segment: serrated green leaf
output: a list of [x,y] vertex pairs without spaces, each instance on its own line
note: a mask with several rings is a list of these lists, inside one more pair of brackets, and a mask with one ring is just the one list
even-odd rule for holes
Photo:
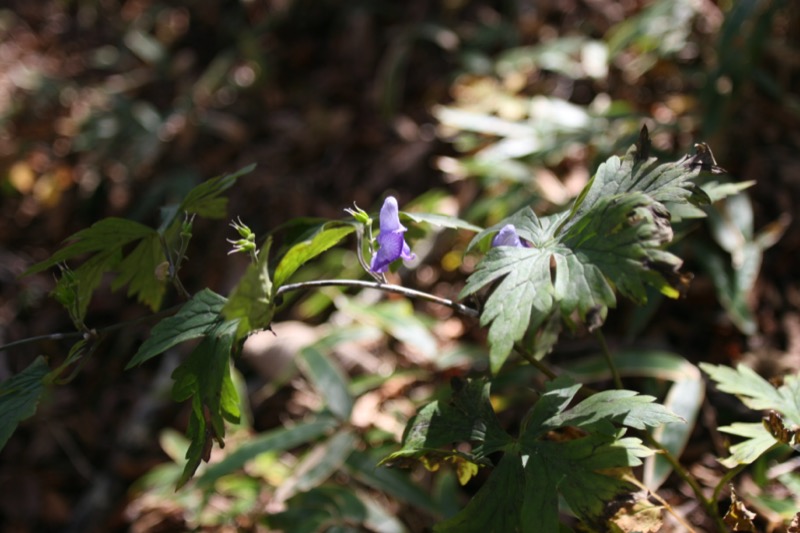
[[220,315],[227,300],[209,289],[204,289],[183,305],[179,311],[173,316],[162,320],[152,329],[150,337],[142,344],[126,367],[128,369],[140,364],[180,343],[203,336],[222,320]]
[[196,480],[198,487],[205,488],[211,487],[220,478],[244,467],[246,463],[262,453],[288,450],[313,441],[321,437],[340,424],[336,418],[323,416],[314,420],[286,428],[280,428],[259,434],[241,445],[234,451],[224,457],[221,461],[209,466]]
[[44,356],[38,356],[31,364],[19,373],[0,383],[0,450],[2,450],[20,422],[34,415],[41,397],[45,389],[44,380],[50,370]]
[[[514,453],[507,453],[501,459],[488,480],[463,510],[452,518],[435,526],[434,531],[438,533],[469,533],[473,532],[494,533],[502,533],[520,531],[555,531],[555,529],[530,529],[520,521],[520,514],[523,504],[523,494],[525,494],[525,475],[520,457]],[[552,511],[557,514],[557,504]]]
[[321,230],[308,239],[296,244],[283,256],[274,273],[274,291],[282,286],[302,265],[335,245],[356,229],[352,224],[341,225],[337,223],[330,223],[323,226]]
[[349,420],[353,405],[353,399],[348,391],[348,380],[342,370],[325,354],[319,350],[315,345],[302,348],[298,362],[303,372],[313,384],[316,390],[325,398],[326,404],[334,415],[343,421]]
[[[532,408],[523,425],[520,438],[515,442],[497,426],[488,395],[488,386],[476,380],[458,389],[449,402],[439,401],[426,405],[409,424],[400,451],[384,459],[384,463],[402,463],[411,458],[438,460],[436,453],[449,453],[443,447],[452,448],[456,442],[472,442],[474,460],[501,450],[506,453],[485,484],[464,510],[453,518],[437,526],[437,531],[558,531],[558,494],[564,498],[573,512],[586,523],[594,523],[603,517],[608,502],[632,488],[620,475],[629,468],[641,465],[642,459],[653,454],[638,438],[624,437],[624,430],[618,430],[611,424],[621,424],[641,428],[679,420],[662,406],[652,403],[653,398],[626,391],[611,391],[591,397],[571,408],[567,408],[581,386],[565,376],[550,382],[547,390]],[[566,426],[582,428],[590,433],[566,440],[549,440],[550,433]]]
[[151,228],[131,220],[111,217],[102,220],[94,224],[89,228],[79,231],[67,239],[68,244],[56,252],[48,259],[32,266],[23,273],[24,276],[40,272],[55,265],[83,254],[95,252],[107,252],[111,249],[120,249],[129,243],[146,237],[156,232]]
[[268,258],[270,246],[269,239],[260,252],[257,263],[251,263],[231,294],[221,313],[228,320],[238,320],[239,325],[236,334],[236,338],[240,339],[257,330],[267,328],[271,322],[274,312],[272,285],[268,270]]
[[722,365],[714,365],[706,363],[700,363],[701,369],[707,373],[721,391],[736,395],[746,406],[756,410],[774,410],[779,412],[794,425],[800,425],[800,405],[797,401],[800,397],[800,374],[785,376],[783,384],[777,388],[750,368],[742,364],[738,365],[736,369]]
[[[715,381],[719,390],[736,395],[744,404],[752,409],[777,411],[794,426],[800,426],[800,373],[786,376],[781,386],[776,387],[745,365],[741,364],[735,369],[722,365],[713,365],[706,363],[700,363],[700,367]],[[779,441],[760,423],[735,423],[730,426],[718,428],[722,431],[747,438],[747,440],[730,447],[731,456],[719,461],[730,469],[738,464],[749,464]]]
[[602,420],[608,421],[643,430],[647,427],[656,427],[666,423],[685,422],[662,405],[655,402],[655,397],[639,394],[634,391],[624,390],[606,390],[597,393],[584,400],[574,407],[547,422],[551,424],[557,423],[559,427],[567,425],[582,428],[588,428]]
[[230,354],[234,339],[237,323],[233,322],[220,322],[207,331],[205,337],[185,361],[175,369],[172,376],[174,380],[172,394],[174,401],[184,401],[191,398],[192,410],[187,433],[191,443],[186,455],[187,461],[183,473],[178,483],[178,487],[184,485],[192,476],[202,460],[208,460],[212,438],[220,447],[224,447],[225,428],[223,418],[236,423],[240,417],[238,395],[232,381],[230,369]]
[[463,298],[498,279],[503,278],[487,300],[481,314],[480,322],[482,326],[491,325],[489,331],[491,370],[496,373],[500,368],[511,351],[514,343],[522,338],[529,327],[534,328],[544,319],[554,304],[552,283],[550,277],[550,255],[537,248],[525,248],[498,247],[492,249],[480,262],[476,271],[469,278],[459,297]]
[[641,458],[653,454],[636,438],[624,438],[596,433],[585,437],[564,442],[540,441],[522,446],[521,452],[526,459],[524,497],[520,519],[523,532],[556,531],[558,522],[557,494],[561,495],[578,518],[587,523],[594,524],[603,518],[608,503],[620,495],[630,491],[633,487],[611,471],[641,465]]
[[406,218],[416,223],[427,223],[435,226],[453,229],[462,229],[474,232],[479,232],[484,229],[459,218],[446,215],[430,213],[401,212],[401,217]]
[[699,167],[691,168],[685,164],[685,160],[670,163],[658,164],[655,158],[646,158],[649,151],[649,141],[645,129],[644,138],[640,138],[640,145],[631,147],[623,158],[613,156],[599,166],[594,176],[586,186],[572,207],[571,214],[565,226],[570,226],[576,223],[599,202],[605,198],[623,193],[638,192],[643,193],[659,203],[690,203],[694,205],[705,205],[711,202],[704,191],[693,182],[701,172]]
[[[255,164],[251,164],[233,173],[216,177],[202,183],[191,190],[186,196],[173,216],[182,212],[193,213],[205,218],[218,219],[224,218],[227,214],[227,198],[219,196],[225,191],[231,187],[238,178],[250,172],[255,168]],[[167,223],[163,227],[171,225]]]
[[521,433],[524,438],[531,440],[537,439],[552,429],[560,427],[558,417],[570,403],[582,386],[564,375],[548,383],[546,391],[532,407],[523,424]]
[[[662,404],[671,411],[685,420],[664,424],[652,431],[652,437],[674,456],[681,455],[694,429],[696,420],[705,396],[705,384],[699,369],[684,358],[672,353],[655,350],[632,349],[619,351],[614,354],[614,363],[621,376],[644,376],[673,382]],[[600,354],[577,361],[571,361],[568,374],[577,377],[580,382],[608,380],[612,377],[606,358]],[[672,467],[662,454],[656,454],[645,462],[643,481],[650,490],[657,490],[672,471]]]
[[[672,239],[670,216],[665,204],[675,207],[706,205],[710,199],[695,182],[702,168],[698,156],[685,158],[678,162],[662,164],[647,158],[649,139],[644,129],[639,142],[623,157],[612,157],[602,164],[568,212],[539,218],[528,208],[475,235],[469,247],[488,242],[488,237],[507,224],[513,224],[528,248],[501,247],[490,250],[470,277],[461,294],[461,298],[472,294],[491,283],[499,281],[483,308],[480,324],[489,326],[490,357],[493,372],[503,364],[515,343],[540,326],[557,304],[564,317],[577,311],[592,329],[602,324],[609,308],[616,304],[615,289],[640,305],[646,301],[646,286],[651,285],[669,297],[678,297],[689,280],[678,272],[681,260],[661,248]],[[703,212],[695,209],[695,215],[702,216]]]
[[158,279],[156,273],[157,267],[166,260],[158,234],[154,232],[143,238],[130,254],[122,260],[118,268],[119,274],[112,284],[112,289],[116,290],[127,284],[128,288],[127,295],[132,296],[136,295],[139,302],[143,303],[155,311],[160,308],[166,288],[166,279]]
[[459,297],[463,298],[496,281],[501,280],[486,301],[481,316],[481,325],[490,325],[489,334],[491,366],[495,372],[500,368],[516,342],[523,338],[525,331],[537,329],[558,305],[563,317],[577,311],[584,320],[590,317],[590,327],[597,327],[604,321],[608,308],[616,304],[614,286],[624,295],[639,303],[646,301],[646,285],[652,285],[670,297],[678,297],[683,280],[677,271],[682,261],[660,248],[672,238],[668,214],[661,205],[643,193],[635,192],[598,199],[579,221],[560,234],[556,234],[559,217],[546,217],[540,220],[528,209],[512,217],[521,237],[531,243],[531,248],[496,247],[490,250],[470,277]]
[[405,463],[407,459],[424,457],[438,461],[452,454],[452,443],[457,442],[469,442],[473,444],[472,452],[467,458],[476,463],[489,454],[502,449],[511,442],[511,438],[501,427],[489,400],[490,383],[480,380],[469,380],[465,382],[456,382],[456,387],[452,396],[448,401],[434,401],[423,407],[408,423],[403,440],[403,446],[401,450],[391,454],[383,460],[382,464]]
[[718,427],[719,431],[747,438],[745,440],[732,446],[729,449],[731,455],[729,457],[720,459],[720,463],[729,468],[733,468],[741,464],[749,464],[755,461],[768,450],[779,443],[767,430],[762,423],[745,423],[737,422],[727,426]]

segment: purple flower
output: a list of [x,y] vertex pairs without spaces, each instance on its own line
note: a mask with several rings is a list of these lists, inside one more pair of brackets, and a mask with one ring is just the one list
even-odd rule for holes
[[390,263],[400,258],[404,260],[413,260],[416,256],[411,251],[403,236],[407,229],[400,224],[398,204],[394,197],[390,196],[385,199],[380,212],[380,232],[377,238],[379,248],[371,260],[370,269],[376,273],[383,273],[387,271]]
[[520,239],[515,227],[513,224],[507,224],[496,234],[492,240],[492,247],[504,246],[519,247],[525,247],[525,246]]

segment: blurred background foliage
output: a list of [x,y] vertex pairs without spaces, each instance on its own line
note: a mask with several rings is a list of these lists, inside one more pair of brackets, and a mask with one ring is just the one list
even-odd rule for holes
[[[294,217],[340,218],[351,203],[375,207],[391,191],[406,209],[455,215],[479,225],[491,225],[526,204],[543,213],[562,210],[583,187],[600,161],[632,145],[643,122],[649,126],[657,156],[675,160],[699,141],[708,142],[734,181],[756,180],[754,189],[717,207],[698,233],[676,245],[696,277],[687,299],[633,313],[623,305],[606,327],[611,340],[668,349],[692,361],[747,362],[769,377],[797,367],[800,359],[800,292],[795,259],[800,243],[794,214],[800,199],[800,63],[799,6],[788,0],[505,0],[388,1],[280,0],[50,0],[38,2],[8,0],[0,8],[0,343],[69,329],[68,317],[46,297],[54,284],[49,273],[20,280],[15,276],[54,251],[64,238],[105,216],[122,216],[154,224],[160,205],[178,201],[194,184],[254,162],[258,169],[232,189],[230,210],[258,233],[289,242],[309,224],[281,226]],[[181,470],[187,409],[169,402],[170,373],[182,355],[179,350],[130,373],[121,370],[148,331],[144,324],[119,332],[71,384],[51,391],[36,418],[18,431],[0,455],[0,514],[4,531],[168,531],[191,527],[236,530],[345,531],[420,531],[455,512],[479,485],[484,473],[460,489],[454,468],[443,466],[438,473],[374,468],[379,457],[394,450],[407,420],[426,401],[447,395],[449,378],[486,370],[483,334],[475,323],[433,306],[329,289],[287,298],[273,334],[254,336],[243,349],[239,382],[248,414],[196,483],[175,494],[171,486]],[[414,269],[397,272],[404,284],[453,298],[477,260],[462,254],[471,236],[420,224],[408,232],[419,258]],[[184,286],[228,292],[246,265],[239,257],[226,257],[229,227],[199,223],[183,271]],[[540,378],[526,366],[499,375],[493,386],[495,407],[505,422],[515,421],[534,398],[529,383]],[[763,464],[748,486],[766,521],[781,522],[779,504],[795,482],[775,483]],[[687,436],[684,461],[715,476],[713,456],[725,454],[720,434],[701,426]],[[144,314],[121,295],[105,290],[91,304],[86,323],[95,328]],[[295,280],[361,275],[353,248],[332,251],[296,275]],[[42,353],[58,363],[69,347],[53,340],[1,355],[0,378],[6,379]],[[577,332],[552,355],[558,365],[596,350]],[[676,482],[667,481],[661,492],[676,505],[686,502]],[[639,387],[664,394],[663,382],[644,380]],[[735,416],[737,407],[723,403],[715,417]]]

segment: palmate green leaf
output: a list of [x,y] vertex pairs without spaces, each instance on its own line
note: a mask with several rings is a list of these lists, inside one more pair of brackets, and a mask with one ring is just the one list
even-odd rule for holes
[[[722,365],[714,365],[700,362],[700,367],[715,381],[719,390],[736,395],[750,409],[777,411],[794,427],[800,426],[800,373],[786,376],[781,386],[776,387],[747,366],[741,364],[735,369]],[[718,429],[722,431],[747,438],[747,440],[730,447],[731,456],[720,461],[724,465],[731,468],[739,464],[749,464],[774,445],[779,442],[762,423],[736,423]]]
[[180,402],[191,399],[192,411],[187,432],[191,442],[186,455],[187,462],[182,475],[178,483],[178,487],[184,485],[192,476],[202,460],[208,461],[213,438],[220,447],[224,447],[225,426],[224,419],[238,424],[240,415],[238,394],[232,380],[230,369],[230,355],[237,327],[237,322],[219,322],[206,332],[206,336],[190,355],[173,373],[174,383],[172,393],[173,399]]
[[640,304],[646,300],[646,285],[653,285],[668,296],[677,297],[683,280],[678,273],[681,260],[660,248],[673,237],[667,214],[662,205],[642,193],[627,193],[602,198],[574,224],[562,233],[557,234],[563,215],[539,219],[529,208],[512,217],[521,237],[532,244],[529,248],[498,247],[490,250],[470,277],[460,296],[465,297],[496,281],[501,280],[486,301],[481,317],[481,325],[490,325],[489,334],[491,366],[495,372],[501,367],[515,343],[529,330],[536,330],[555,308],[565,317],[576,311],[593,328],[603,324],[608,308],[616,305],[615,289]]
[[716,383],[719,390],[736,395],[746,406],[756,410],[774,410],[779,412],[795,426],[800,426],[800,374],[786,376],[782,385],[777,387],[759,375],[755,371],[743,364],[738,365],[736,369],[722,365],[714,365],[706,363],[700,363],[700,367]]
[[39,355],[28,367],[0,384],[0,450],[2,450],[20,422],[34,415],[40,399],[45,389],[44,380],[50,370],[44,357]]
[[543,440],[523,445],[520,453],[525,460],[525,476],[524,497],[520,519],[520,530],[534,533],[542,531],[556,531],[558,522],[558,495],[562,496],[573,513],[584,523],[598,525],[603,521],[607,505],[620,495],[631,491],[634,487],[613,472],[620,472],[642,464],[641,458],[650,456],[653,452],[641,444],[641,440],[634,438],[622,438],[623,431],[615,435],[596,433],[577,439],[564,442],[558,442]]
[[240,339],[255,331],[269,327],[274,313],[272,286],[268,270],[268,258],[271,241],[269,239],[260,252],[257,263],[251,263],[231,294],[221,313],[228,320],[238,320],[238,327],[235,338]]
[[150,337],[142,344],[126,367],[127,370],[138,365],[180,343],[204,336],[215,327],[222,319],[220,315],[227,300],[209,289],[204,289],[183,305],[179,311],[173,316],[162,320],[152,329]]
[[[656,441],[674,456],[681,456],[695,427],[696,421],[705,396],[705,383],[699,368],[682,357],[672,353],[656,350],[634,349],[617,351],[614,355],[614,362],[620,375],[646,377],[673,382],[663,401],[663,405],[682,419],[678,421],[664,423],[650,433]],[[606,358],[598,354],[579,361],[571,361],[568,374],[583,382],[597,381],[611,379],[611,374]],[[643,483],[652,491],[657,490],[672,471],[673,467],[660,453],[646,460],[643,475]]]
[[[467,282],[460,296],[466,297],[491,284],[495,286],[482,311],[481,324],[489,327],[491,369],[496,372],[505,361],[513,346],[529,332],[533,334],[548,319],[548,342],[553,342],[554,323],[553,310],[558,308],[564,318],[576,311],[592,330],[604,322],[609,307],[616,306],[616,291],[639,304],[646,302],[646,286],[651,285],[669,297],[677,297],[684,291],[689,278],[680,273],[681,260],[661,248],[672,240],[671,216],[667,206],[697,206],[707,204],[710,199],[694,181],[705,167],[710,153],[704,144],[697,154],[673,163],[660,164],[648,157],[649,139],[644,128],[639,141],[623,158],[612,157],[602,164],[569,210],[555,215],[539,217],[528,207],[476,235],[469,246],[488,245],[490,235],[507,224],[513,224],[528,248],[501,247],[490,249]],[[535,352],[541,357],[548,351],[545,346]],[[700,217],[704,213],[696,208],[692,213]]]
[[[682,204],[689,203],[696,206],[709,204],[710,200],[706,193],[694,181],[700,173],[702,166],[690,164],[693,160],[688,156],[677,162],[658,164],[656,158],[649,158],[650,142],[646,128],[643,128],[639,141],[622,158],[613,156],[599,166],[595,174],[574,203],[566,226],[570,226],[579,222],[583,216],[605,197],[632,192],[642,192],[661,204]],[[701,211],[697,216],[704,216]]]
[[[77,312],[82,322],[93,291],[100,284],[103,274],[115,271],[119,274],[112,284],[112,289],[116,290],[128,283],[128,296],[136,295],[140,301],[155,311],[160,306],[164,292],[165,282],[156,278],[156,266],[165,260],[158,234],[154,229],[134,221],[120,218],[106,218],[79,232],[68,238],[69,244],[55,253],[48,259],[29,268],[23,275],[36,273],[84,254],[93,254],[79,267],[73,271],[77,282]],[[123,248],[139,240],[138,244],[123,260]]]
[[454,393],[449,400],[434,401],[422,408],[408,424],[403,439],[402,449],[386,457],[381,464],[405,464],[410,459],[424,459],[428,465],[435,464],[454,453],[452,447],[455,442],[469,442],[473,444],[472,452],[466,458],[478,463],[489,454],[502,449],[511,443],[512,439],[501,427],[489,400],[490,384],[483,380],[470,380],[465,382],[459,381],[454,382]]
[[[443,532],[518,532],[558,531],[558,501],[561,496],[576,516],[585,523],[595,525],[604,520],[607,504],[618,496],[634,488],[621,476],[628,469],[642,464],[642,459],[653,454],[638,438],[624,437],[625,429],[616,429],[615,424],[643,428],[681,420],[661,405],[655,404],[652,397],[639,395],[632,391],[610,391],[595,395],[568,409],[581,385],[562,377],[552,382],[525,419],[519,439],[514,440],[499,428],[488,400],[488,387],[479,381],[472,381],[456,392],[451,400],[435,402],[424,407],[410,423],[403,441],[403,449],[385,459],[384,463],[402,463],[412,458],[419,458],[428,464],[437,451],[444,456],[458,441],[483,445],[473,448],[474,459],[502,450],[504,455],[486,482],[466,508],[453,518],[437,526],[435,530]],[[553,432],[566,427],[583,429],[586,433],[570,440],[549,440]],[[489,434],[493,434],[494,445],[486,446]]]
[[[462,511],[452,518],[435,526],[434,531],[438,533],[468,533],[472,532],[491,533],[509,533],[534,530],[525,528],[520,519],[525,491],[525,475],[521,459],[517,453],[508,453],[502,457],[489,479]],[[537,531],[557,531],[557,529],[538,529]],[[557,514],[557,499],[554,507]]]
[[123,286],[128,285],[127,295],[130,297],[135,295],[139,301],[154,311],[160,308],[166,289],[166,280],[157,278],[156,272],[158,267],[165,259],[159,236],[154,232],[143,238],[131,253],[127,255],[117,267],[119,274],[112,284],[112,290],[117,290]]
[[68,244],[56,252],[48,259],[34,265],[24,272],[24,276],[36,273],[78,256],[88,253],[107,252],[112,249],[120,250],[123,246],[146,237],[156,232],[152,228],[131,220],[111,217],[102,220],[85,229],[78,232],[67,239]]
[[[74,270],[77,290],[77,312],[82,320],[93,291],[99,284],[105,272],[117,271],[118,275],[111,287],[116,290],[125,284],[129,284],[128,296],[136,295],[138,300],[154,310],[160,307],[166,283],[156,277],[156,266],[165,260],[157,232],[151,228],[134,221],[118,218],[107,218],[96,223],[89,228],[76,233],[68,239],[69,243],[46,260],[31,267],[23,275],[33,274],[85,254],[93,254],[79,267]],[[138,244],[123,260],[123,248],[139,240]]]
[[350,223],[343,224],[337,222],[324,224],[319,231],[309,238],[292,246],[280,261],[274,272],[274,277],[273,291],[277,290],[305,263],[337,244],[345,237],[355,231],[355,226]]

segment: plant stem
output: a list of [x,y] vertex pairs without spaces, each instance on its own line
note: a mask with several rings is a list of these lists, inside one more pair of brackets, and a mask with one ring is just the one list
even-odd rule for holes
[[613,358],[601,329],[595,329],[595,336],[600,344],[602,353],[608,365],[611,372],[615,387],[620,390],[623,389],[622,381],[619,373],[613,361]]
[[712,497],[712,501],[716,502],[718,499],[723,488],[737,475],[749,465],[745,464],[738,464],[733,468],[729,469],[723,476],[718,483],[714,490]]
[[118,323],[99,329],[94,329],[87,332],[81,331],[64,332],[41,335],[18,340],[0,346],[0,352],[13,348],[42,341],[55,341],[71,339],[85,338],[89,336],[98,336],[121,329],[134,324],[171,315],[178,311],[184,304],[177,305],[150,315],[140,317],[127,321]]
[[530,353],[517,344],[515,344],[515,349],[530,365],[534,367],[546,376],[550,381],[558,377],[558,374],[551,369],[545,364],[541,361],[532,356]]
[[717,512],[716,503],[717,490],[710,500],[704,494],[702,488],[694,477],[678,460],[673,454],[647,432],[643,430],[644,439],[650,447],[657,449],[672,467],[675,472],[683,481],[687,483],[705,510],[707,515],[714,521],[716,529],[721,533],[727,533],[729,529]]
[[428,301],[452,308],[456,311],[467,316],[475,317],[479,317],[479,311],[475,309],[454,301],[438,297],[429,293],[423,292],[397,285],[360,280],[337,279],[335,280],[315,280],[284,285],[278,288],[275,294],[276,297],[288,292],[312,288],[333,286],[346,287],[370,288],[403,295],[410,298],[414,298]]

